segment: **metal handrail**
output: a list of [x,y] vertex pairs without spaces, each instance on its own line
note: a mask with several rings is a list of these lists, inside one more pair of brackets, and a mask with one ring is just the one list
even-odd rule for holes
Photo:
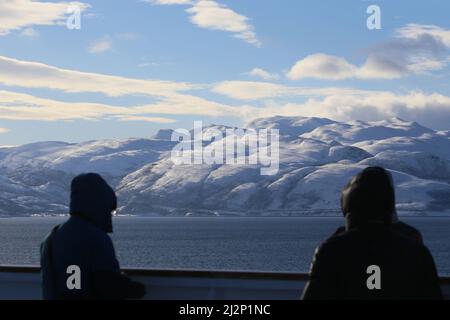
[[[209,278],[218,278],[225,279],[229,278],[238,279],[273,280],[302,281],[308,280],[308,274],[304,273],[284,272],[243,271],[214,270],[172,269],[159,269],[137,268],[122,268],[122,271],[129,275],[134,276],[172,277],[186,277]],[[23,273],[39,273],[41,269],[39,266],[33,265],[0,265],[0,272]],[[440,284],[450,284],[450,277],[444,276],[439,278]]]

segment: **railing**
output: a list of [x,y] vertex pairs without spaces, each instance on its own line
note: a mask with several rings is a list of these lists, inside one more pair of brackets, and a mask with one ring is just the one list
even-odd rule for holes
[[[299,299],[307,278],[307,274],[285,273],[248,272],[218,271],[175,270],[123,269],[132,278],[145,284],[148,292],[144,299],[167,300],[291,300]],[[41,289],[40,268],[35,266],[0,266],[0,299],[41,299]],[[450,300],[450,278],[440,278],[441,285],[445,298]]]

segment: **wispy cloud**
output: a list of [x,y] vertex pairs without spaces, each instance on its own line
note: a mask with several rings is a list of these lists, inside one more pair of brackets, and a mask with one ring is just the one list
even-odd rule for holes
[[152,66],[156,66],[159,64],[155,62],[142,62],[144,63],[139,63],[137,66],[140,68],[150,67]]
[[160,117],[140,116],[131,116],[127,115],[125,116],[117,116],[116,118],[120,121],[139,121],[155,123],[173,123],[177,121],[174,119]]
[[271,73],[263,69],[259,68],[254,68],[248,72],[244,73],[247,75],[258,77],[264,80],[275,80],[279,79],[279,75],[275,73]]
[[191,7],[185,10],[190,14],[190,21],[194,24],[201,28],[223,31],[233,33],[233,36],[258,47],[261,47],[261,42],[257,37],[252,24],[249,23],[250,19],[244,15],[238,13],[226,6],[216,1],[210,0],[186,1],[188,0],[147,0],[147,2],[157,5],[188,5]]
[[[437,93],[426,93],[417,91],[401,94],[385,91],[362,90],[354,88],[330,87],[297,87],[262,81],[225,81],[210,85],[139,79],[70,70],[35,62],[23,61],[0,56],[0,84],[25,88],[42,88],[62,91],[66,93],[79,92],[95,92],[114,97],[132,94],[145,95],[152,98],[152,102],[133,106],[124,106],[86,102],[68,102],[38,97],[28,94],[0,90],[0,119],[13,120],[55,121],[66,120],[92,120],[115,119],[119,121],[142,121],[162,123],[172,123],[174,119],[160,115],[186,115],[208,117],[217,117],[230,116],[240,120],[263,116],[284,115],[321,116],[339,120],[375,120],[395,116],[417,121],[435,128],[446,128],[450,122],[450,97]],[[232,105],[198,96],[204,89],[237,100]]]
[[310,55],[296,62],[286,75],[289,79],[296,80],[306,78],[337,80],[352,78],[367,79],[393,79],[415,74],[424,74],[445,68],[450,60],[450,30],[434,26],[427,26],[411,24],[397,30],[394,38],[389,41],[374,46],[368,50],[368,55],[364,64],[359,66],[351,63],[343,58],[319,53]]
[[45,121],[68,120],[78,120],[76,119],[93,120],[98,119],[107,115],[114,115],[127,114],[129,110],[123,107],[117,107],[103,104],[89,103],[71,103],[49,99],[39,98],[32,95],[7,91],[0,91],[0,118],[8,120],[26,120]]
[[133,41],[138,38],[138,34],[131,32],[124,32],[122,33],[117,33],[112,35],[106,35],[101,38],[94,41],[90,44],[88,48],[88,52],[94,54],[98,54],[114,50],[114,46],[117,42],[124,41]]
[[261,46],[261,43],[258,39],[249,20],[246,16],[239,14],[225,6],[214,1],[206,0],[202,0],[197,2],[194,6],[186,10],[187,12],[191,14],[191,22],[202,28],[225,31],[234,33],[234,36],[256,46]]
[[0,1],[0,36],[8,34],[12,31],[39,25],[55,25],[62,24],[66,18],[66,13],[69,6],[78,6],[82,11],[88,8],[88,4],[80,2],[44,2],[28,0],[10,0],[6,1]]
[[34,29],[35,28],[29,27],[24,29],[23,29],[21,33],[20,34],[26,37],[31,37],[29,38],[37,37],[39,36],[39,32]]
[[1,128],[0,126],[0,134],[9,132],[9,129],[5,128]]
[[85,102],[66,102],[40,98],[27,94],[5,91],[0,91],[0,119],[13,120],[53,121],[70,120],[94,120],[115,119],[119,121],[142,121],[158,123],[173,123],[175,119],[158,116],[162,114],[171,115],[192,115],[218,117],[223,116],[229,116],[243,120],[276,115],[325,117],[341,121],[360,120],[375,120],[384,119],[396,116],[413,121],[418,121],[423,124],[438,129],[446,129],[450,120],[450,97],[437,93],[427,94],[420,91],[414,91],[404,94],[396,94],[392,92],[334,88],[296,88],[297,92],[289,87],[284,89],[280,86],[277,93],[272,93],[274,97],[284,92],[293,91],[293,94],[306,95],[306,100],[302,102],[282,102],[274,100],[266,100],[260,106],[248,104],[231,106],[189,95],[181,95],[159,101],[151,104],[127,107]]
[[112,40],[108,37],[104,37],[102,38],[97,40],[92,43],[91,44],[88,49],[89,53],[95,54],[104,53],[104,52],[112,50],[113,48]]
[[179,91],[184,91],[196,88],[196,86],[188,83],[154,80],[149,80],[129,78],[124,77],[64,69],[36,62],[24,61],[2,56],[0,56],[0,83],[10,86],[16,86],[28,88],[45,88],[59,90],[66,92],[93,92],[102,93],[109,96],[118,96],[130,94],[141,94],[151,96],[169,96]]
[[107,115],[124,115],[147,116],[151,114],[198,115],[215,117],[237,112],[238,108],[184,93],[194,89],[205,88],[205,85],[155,80],[146,80],[129,78],[63,69],[36,62],[22,61],[0,56],[0,83],[9,86],[14,86],[26,88],[43,88],[63,91],[67,93],[86,92],[95,92],[114,97],[133,94],[143,95],[157,99],[154,103],[127,108],[109,105],[92,103],[71,103],[39,98],[28,95],[4,91],[0,115],[4,119],[16,120],[25,119],[46,120],[97,119]]
[[[97,120],[110,118],[122,121],[143,121],[157,123],[174,123],[174,119],[159,117],[152,117],[145,113],[142,108],[116,106],[104,104],[81,102],[83,103],[66,102],[36,97],[31,95],[7,91],[0,91],[0,119],[13,120],[53,121],[70,120]],[[0,128],[0,133],[5,132],[6,129]]]
[[153,3],[151,4],[160,5],[177,5],[188,4],[192,4],[193,1],[189,0],[144,0],[144,2]]
[[227,97],[239,100],[256,100],[278,98],[307,97],[325,96],[342,94],[343,95],[359,95],[366,94],[373,91],[350,88],[326,87],[301,87],[287,86],[275,83],[251,81],[225,81],[217,84],[212,88],[213,92],[227,96]]
[[399,28],[396,32],[397,36],[401,38],[418,39],[425,35],[430,35],[439,39],[447,46],[450,47],[450,29],[445,29],[438,26],[432,25],[408,24],[405,27]]
[[0,119],[9,120],[57,121],[66,120],[93,120],[116,119],[123,121],[142,121],[164,123],[171,123],[175,120],[168,118],[163,118],[159,116],[151,116],[156,114],[173,115],[224,116],[231,114],[238,114],[241,108],[233,107],[210,101],[204,99],[199,97],[184,95],[174,96],[154,103],[135,106],[120,106],[97,103],[83,102],[68,102],[51,99],[37,97],[29,94],[7,91],[4,90],[0,92]]

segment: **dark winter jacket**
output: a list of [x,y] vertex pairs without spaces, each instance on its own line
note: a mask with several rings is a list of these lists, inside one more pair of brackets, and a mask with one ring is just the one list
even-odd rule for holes
[[[341,203],[346,222],[345,230],[339,230],[317,248],[311,267],[310,278],[304,290],[302,298],[306,300],[322,299],[442,299],[436,268],[432,257],[429,251],[421,242],[412,228],[403,223],[395,222],[395,197],[391,175],[385,170],[378,167],[369,167],[352,179],[342,192]],[[379,268],[379,289],[368,286],[369,278],[373,275],[370,266],[375,266]]]
[[[421,234],[420,231],[406,223],[397,220],[397,221],[392,223],[391,226],[392,231],[423,244],[423,239]],[[337,229],[333,235],[338,235],[346,232],[346,227],[342,226]]]
[[[139,283],[132,281],[121,273],[112,242],[107,233],[112,232],[112,212],[117,208],[117,200],[114,192],[98,174],[83,174],[73,179],[71,188],[70,217],[66,222],[54,228],[41,245],[41,262],[44,299],[114,299],[137,298],[142,297],[145,293],[145,287]],[[79,266],[81,287],[69,289],[67,284],[70,273],[67,268],[74,265]]]

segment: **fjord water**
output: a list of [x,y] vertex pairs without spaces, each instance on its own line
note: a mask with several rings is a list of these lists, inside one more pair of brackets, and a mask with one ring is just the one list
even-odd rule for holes
[[[237,218],[223,217],[206,218],[200,217],[174,218],[117,217],[114,220],[115,230],[112,236],[120,262],[123,267],[136,267],[166,269],[215,269],[307,272],[315,247],[343,222],[343,218],[317,217],[281,218]],[[52,226],[62,222],[67,218],[44,217],[0,219],[0,264],[39,264],[39,245]],[[440,275],[450,275],[450,217],[416,217],[402,219],[420,230],[435,259]]]

